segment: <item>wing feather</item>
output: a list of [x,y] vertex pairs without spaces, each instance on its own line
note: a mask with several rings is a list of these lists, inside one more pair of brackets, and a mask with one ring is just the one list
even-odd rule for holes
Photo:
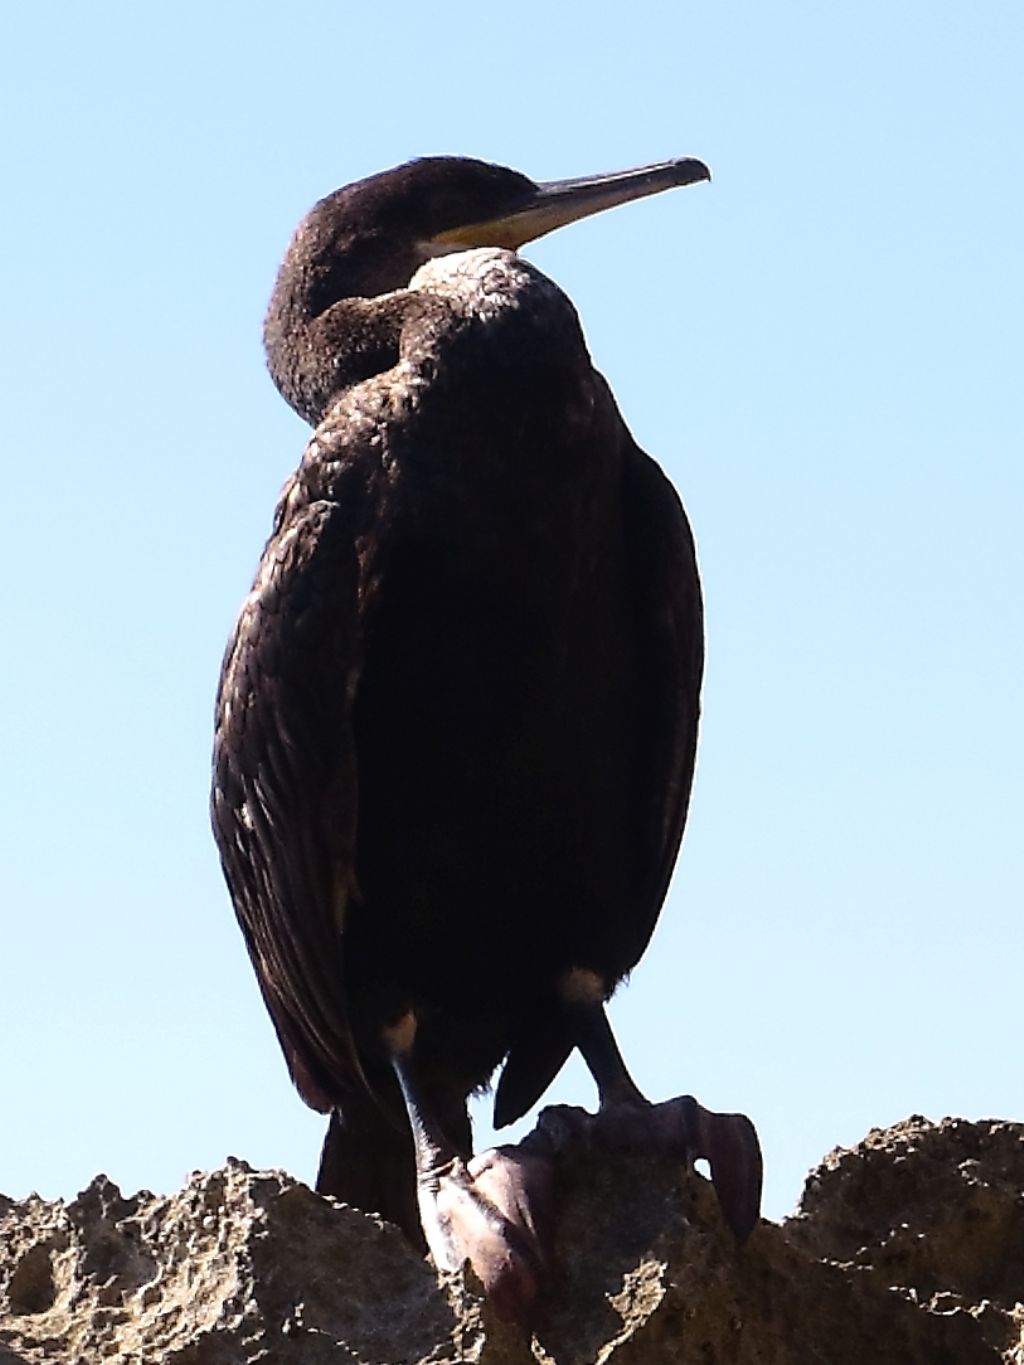
[[217,697],[212,818],[226,879],[268,1009],[300,1093],[312,1107],[327,1111],[358,1082],[361,1075],[349,1028],[342,974],[342,939],[346,904],[353,893],[357,790],[351,715],[359,646],[356,554],[349,519],[337,503],[318,500],[282,522],[272,537],[227,649]]
[[643,699],[641,743],[641,793],[639,866],[642,870],[636,898],[634,966],[648,944],[668,888],[685,826],[695,765],[704,653],[703,607],[694,541],[680,498],[658,464],[634,445],[623,462],[622,499]]

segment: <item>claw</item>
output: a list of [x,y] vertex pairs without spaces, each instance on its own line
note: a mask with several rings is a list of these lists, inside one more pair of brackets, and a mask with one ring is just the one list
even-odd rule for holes
[[725,1220],[739,1242],[745,1242],[759,1222],[763,1172],[763,1160],[755,1127],[747,1116],[739,1113],[716,1113],[705,1109],[690,1095],[666,1102],[669,1111],[675,1110],[684,1140],[691,1148],[695,1156],[708,1159],[712,1182]]

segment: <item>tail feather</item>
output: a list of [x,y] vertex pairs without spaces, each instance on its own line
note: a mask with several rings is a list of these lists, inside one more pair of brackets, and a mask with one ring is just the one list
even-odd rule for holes
[[574,1045],[565,1016],[556,1006],[533,1014],[529,1024],[515,1037],[500,1077],[494,1102],[494,1126],[500,1128],[515,1121],[532,1107],[552,1082],[568,1058]]
[[426,1249],[417,1206],[415,1156],[412,1135],[406,1122],[392,1123],[384,1111],[367,1106],[344,1114],[337,1110],[332,1113],[322,1149],[316,1189],[366,1212],[377,1214],[401,1229],[413,1245],[422,1250]]

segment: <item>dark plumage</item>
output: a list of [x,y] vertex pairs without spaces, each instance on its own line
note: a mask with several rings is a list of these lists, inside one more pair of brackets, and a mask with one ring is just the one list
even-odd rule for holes
[[694,763],[703,647],[700,588],[690,532],[679,499],[657,466],[635,445],[589,355],[569,299],[511,249],[552,226],[621,199],[707,176],[701,163],[682,162],[625,177],[540,187],[517,173],[475,161],[439,158],[412,163],[328,195],[300,225],[279,274],[264,331],[271,373],[283,395],[317,430],[278,505],[271,537],[225,658],[217,707],[212,820],[239,921],[294,1081],[307,1104],[333,1114],[318,1185],[420,1234],[416,1203],[432,1169],[470,1156],[466,1099],[505,1062],[496,1097],[496,1123],[509,1123],[535,1103],[576,1044],[608,1061],[608,1049],[586,1045],[604,1000],[644,952],[668,884],[684,824]]

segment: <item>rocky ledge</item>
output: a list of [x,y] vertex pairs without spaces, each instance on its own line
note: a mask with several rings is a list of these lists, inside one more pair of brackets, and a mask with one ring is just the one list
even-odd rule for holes
[[779,1225],[763,1222],[740,1250],[723,1228],[714,1196],[702,1178],[646,1162],[575,1160],[559,1173],[562,1192],[556,1272],[532,1335],[496,1321],[474,1284],[461,1274],[439,1279],[393,1228],[317,1194],[280,1172],[258,1172],[233,1159],[220,1171],[195,1175],[176,1196],[124,1195],[101,1175],[72,1203],[0,1199],[0,1365],[118,1361],[165,1365],[477,1362],[483,1365],[717,1365],[864,1365],[971,1365],[975,1362],[1024,1362],[1024,1123],[948,1119],[936,1125],[916,1116],[888,1130],[873,1130],[857,1148],[834,1151],[811,1173],[797,1214]]

